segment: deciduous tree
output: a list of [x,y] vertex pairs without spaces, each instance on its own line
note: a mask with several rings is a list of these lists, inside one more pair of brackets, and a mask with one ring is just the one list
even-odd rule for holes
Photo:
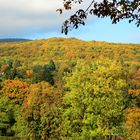
[[59,135],[58,130],[61,118],[60,120],[60,117],[61,111],[59,108],[60,104],[59,95],[58,93],[49,83],[45,82],[39,82],[41,83],[33,84],[30,87],[30,92],[26,100],[24,101],[21,113],[17,122],[17,127],[21,128],[21,131],[18,131],[27,138],[33,139],[34,140],[38,140],[55,139],[59,139]]
[[123,135],[124,111],[126,106],[127,96],[127,85],[125,77],[125,73],[122,66],[118,63],[107,60],[103,61],[105,62],[94,62],[88,63],[82,62],[78,63],[74,71],[65,78],[66,82],[66,90],[64,96],[64,102],[65,106],[64,113],[64,121],[63,130],[62,130],[67,138],[76,139],[91,139],[102,140],[100,139],[108,140],[112,139],[114,135]]
[[[115,24],[119,22],[120,20],[124,19],[128,19],[129,21],[129,23],[133,21],[135,21],[137,26],[139,26],[140,24],[140,1],[138,0],[100,0],[102,1],[95,0],[91,0],[90,5],[85,9],[82,7],[81,7],[77,10],[75,14],[71,15],[70,18],[65,21],[62,27],[62,33],[63,33],[67,34],[69,30],[73,28],[77,29],[79,26],[80,25],[85,25],[85,20],[88,18],[89,14],[94,15],[100,18],[109,17],[110,17],[111,20],[113,24]],[[66,10],[71,10],[74,6],[76,4],[80,4],[85,2],[85,0],[63,0],[63,8],[56,10],[59,11],[61,15],[63,11]]]

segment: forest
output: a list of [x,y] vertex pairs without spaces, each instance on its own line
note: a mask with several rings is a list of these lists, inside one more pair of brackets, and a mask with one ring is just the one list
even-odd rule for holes
[[6,137],[12,137],[18,140],[22,139],[23,140],[140,140],[140,44],[130,44],[112,43],[93,41],[85,41],[74,38],[49,38],[47,39],[37,40],[22,42],[1,42],[0,45],[0,139],[4,139]]

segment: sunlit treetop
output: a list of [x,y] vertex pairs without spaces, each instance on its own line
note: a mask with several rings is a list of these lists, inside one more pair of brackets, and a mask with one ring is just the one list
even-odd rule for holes
[[65,10],[71,10],[74,6],[75,5],[81,5],[81,8],[77,9],[77,11],[66,20],[64,22],[62,26],[62,33],[67,34],[69,30],[73,29],[73,28],[77,29],[79,26],[80,25],[85,25],[85,21],[88,17],[88,15],[93,15],[99,17],[99,18],[110,17],[112,24],[116,24],[117,23],[121,20],[124,19],[128,19],[129,24],[130,23],[133,21],[135,22],[137,27],[139,27],[140,23],[140,1],[138,0],[91,0],[90,5],[86,8],[84,9],[81,4],[85,2],[85,0],[63,0],[63,8],[59,9],[56,10],[60,12],[61,15]]

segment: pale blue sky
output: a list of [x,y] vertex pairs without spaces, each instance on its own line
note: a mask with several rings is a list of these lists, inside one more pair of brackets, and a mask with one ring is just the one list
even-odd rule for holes
[[[64,0],[30,0],[30,2],[27,0],[12,0],[12,4],[10,0],[0,0],[0,38],[20,38],[39,39],[51,37],[74,37],[85,40],[89,40],[106,41],[111,42],[132,43],[140,43],[140,26],[138,29],[134,23],[129,24],[128,21],[122,21],[116,25],[112,25],[110,20],[106,18],[107,19],[99,19],[94,17],[90,17],[86,22],[86,26],[82,26],[77,29],[72,31],[66,36],[62,34],[61,33],[61,28],[62,22],[67,18],[65,17],[69,16],[67,12],[65,14],[60,16],[57,12],[56,14],[56,9],[61,7],[62,5],[62,1]],[[85,0],[85,5],[90,3],[90,0]]]
[[106,18],[104,19],[98,19],[88,22],[87,22],[86,26],[82,26],[75,30],[70,31],[68,35],[66,36],[61,34],[60,31],[57,31],[60,28],[56,29],[56,32],[54,31],[50,31],[46,33],[41,33],[31,36],[31,38],[36,38],[34,39],[41,38],[46,38],[55,36],[58,37],[75,37],[84,40],[90,40],[103,41],[121,43],[136,43],[140,44],[140,28],[136,27],[137,26],[133,23],[129,24],[128,21],[122,21],[117,24],[112,24],[110,20],[111,19]]

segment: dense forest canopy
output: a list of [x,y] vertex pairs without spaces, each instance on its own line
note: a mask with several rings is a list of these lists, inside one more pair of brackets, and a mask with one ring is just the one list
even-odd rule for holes
[[[80,25],[85,25],[85,20],[88,18],[89,14],[92,15],[96,16],[100,18],[109,17],[111,20],[113,24],[115,24],[124,19],[128,19],[129,23],[133,22],[133,20],[136,24],[138,28],[140,24],[140,1],[138,0],[90,0],[90,5],[84,9],[82,6],[78,9],[77,9],[76,13],[70,16],[64,23],[62,27],[62,33],[63,33],[67,34],[69,30],[70,30],[73,28],[77,29],[79,26]],[[56,10],[60,12],[60,14],[62,14],[64,10],[71,10],[74,6],[75,5],[80,5],[86,1],[84,0],[63,0],[63,8],[58,9]]]
[[140,56],[140,45],[136,44],[124,44],[90,41],[84,41],[73,38],[66,39],[64,38],[50,38],[46,40],[39,40],[23,42],[4,43],[0,43],[0,124],[0,139],[6,138],[3,136],[13,136],[18,139],[49,140],[61,140],[65,139],[72,140],[92,139],[99,140],[115,140],[119,139],[136,140],[140,140]]

